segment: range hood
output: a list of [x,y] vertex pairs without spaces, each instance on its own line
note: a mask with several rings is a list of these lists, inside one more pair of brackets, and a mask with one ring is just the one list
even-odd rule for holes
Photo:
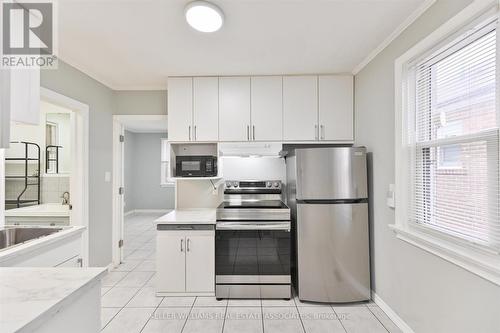
[[281,157],[280,153],[282,150],[282,143],[270,142],[241,142],[239,143],[219,143],[219,150],[222,157],[277,157],[275,158]]

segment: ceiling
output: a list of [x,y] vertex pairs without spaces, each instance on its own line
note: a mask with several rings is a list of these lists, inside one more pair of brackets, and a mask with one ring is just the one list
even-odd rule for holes
[[195,31],[186,24],[184,17],[184,7],[190,0],[59,0],[59,54],[60,58],[114,89],[166,89],[167,76],[184,75],[303,74],[308,73],[350,73],[358,65],[427,0],[212,0],[225,12],[225,24],[218,32],[206,34]]

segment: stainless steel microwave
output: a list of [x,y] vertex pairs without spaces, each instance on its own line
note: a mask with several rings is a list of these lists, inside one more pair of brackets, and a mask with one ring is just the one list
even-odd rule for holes
[[182,155],[176,157],[176,168],[175,173],[176,177],[210,177],[217,176],[217,156],[199,155]]

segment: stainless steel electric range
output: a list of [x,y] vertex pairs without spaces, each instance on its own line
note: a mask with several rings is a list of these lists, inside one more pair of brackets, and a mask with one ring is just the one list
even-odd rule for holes
[[224,195],[224,201],[217,209],[216,236],[216,298],[291,298],[290,253],[291,249],[290,226],[290,209],[283,203],[281,181],[272,180],[270,181],[226,181]]

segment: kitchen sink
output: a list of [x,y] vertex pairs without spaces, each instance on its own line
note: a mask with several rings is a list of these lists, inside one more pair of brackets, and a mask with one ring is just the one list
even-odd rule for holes
[[13,228],[7,228],[0,230],[0,250],[2,250],[22,243],[42,237],[47,236],[62,230],[62,228],[31,227],[15,227]]

